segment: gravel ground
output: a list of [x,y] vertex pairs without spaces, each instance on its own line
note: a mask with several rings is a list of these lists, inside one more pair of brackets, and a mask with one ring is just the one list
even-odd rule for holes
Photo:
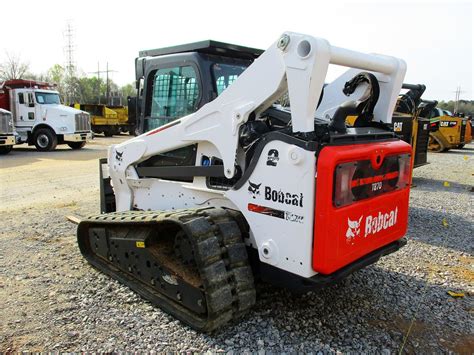
[[[322,290],[298,296],[266,285],[258,284],[258,301],[254,310],[240,322],[229,325],[214,335],[199,334],[149,304],[127,288],[91,268],[81,257],[75,241],[75,226],[67,222],[63,216],[73,213],[84,215],[98,212],[97,158],[106,155],[106,147],[112,140],[99,138],[78,153],[63,149],[50,153],[39,153],[31,149],[16,150],[9,156],[1,158],[0,183],[1,218],[0,231],[0,351],[235,351],[308,352],[312,351],[373,352],[392,353],[400,351],[428,353],[439,352],[474,353],[474,312],[473,206],[474,144],[468,145],[465,149],[429,155],[430,164],[415,170],[411,198],[408,243],[405,248],[354,274],[342,282]],[[464,297],[452,298],[447,291],[464,292]],[[114,142],[126,139],[114,138]]]

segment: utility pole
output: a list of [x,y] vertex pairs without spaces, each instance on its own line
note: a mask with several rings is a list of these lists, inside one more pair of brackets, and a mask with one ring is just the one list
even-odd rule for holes
[[114,70],[109,70],[108,63],[108,61],[106,65],[106,70],[101,72],[100,68],[100,64],[98,61],[98,64],[97,71],[93,72],[88,72],[91,74],[95,74],[97,75],[98,83],[98,101],[99,105],[101,102],[100,83],[100,74],[102,73],[106,73],[106,100],[105,104],[107,105],[109,102],[110,89],[109,82],[109,73],[112,72],[118,72]]
[[460,96],[461,93],[466,92],[461,90],[461,86],[458,86],[456,89],[456,91],[454,91],[455,95],[454,110],[454,114],[457,114],[459,110],[459,106]]
[[106,64],[106,104],[109,104],[109,76],[108,61]]

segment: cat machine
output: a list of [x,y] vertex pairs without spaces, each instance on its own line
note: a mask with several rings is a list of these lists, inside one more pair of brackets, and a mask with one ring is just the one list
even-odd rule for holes
[[430,133],[429,142],[429,150],[435,152],[440,152],[447,151],[451,149],[462,149],[464,146],[472,141],[472,130],[471,121],[466,117],[454,116],[448,111],[435,107],[430,110],[428,114],[430,117],[439,121],[439,129]]

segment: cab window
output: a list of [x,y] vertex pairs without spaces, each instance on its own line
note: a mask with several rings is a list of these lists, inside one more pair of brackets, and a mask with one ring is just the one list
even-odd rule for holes
[[247,68],[247,66],[235,65],[218,63],[214,63],[212,67],[212,71],[214,76],[217,96],[219,95],[236,80],[241,73]]
[[176,119],[192,113],[196,111],[200,94],[200,90],[195,69],[191,66],[183,66],[172,68],[160,69],[155,72],[152,78],[151,109],[150,116],[147,120],[145,130],[150,130],[159,127]]

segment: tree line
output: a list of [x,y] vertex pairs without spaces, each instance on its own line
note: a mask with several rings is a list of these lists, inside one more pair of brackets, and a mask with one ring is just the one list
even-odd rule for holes
[[0,63],[0,82],[15,79],[23,79],[41,81],[55,84],[56,88],[65,104],[79,103],[86,104],[93,104],[104,103],[115,105],[121,104],[126,105],[126,100],[127,96],[136,96],[135,88],[133,84],[129,84],[122,86],[117,85],[113,80],[109,79],[94,77],[88,77],[84,72],[78,73],[74,70],[70,70],[59,64],[54,65],[44,73],[37,74],[30,71],[30,67],[28,63],[22,61],[20,57],[7,53],[5,62]]
[[[459,100],[458,105],[457,111],[458,113],[462,113],[466,115],[473,115],[474,113],[474,100]],[[445,110],[448,110],[454,113],[455,112],[455,108],[456,102],[454,101],[440,101],[437,106]]]
[[[102,103],[117,104],[117,92],[121,98],[122,104],[126,104],[126,100],[127,96],[136,96],[136,91],[133,84],[129,84],[120,87],[110,79],[108,81],[103,78],[89,77],[84,73],[79,74],[69,72],[65,67],[58,64],[53,65],[46,73],[37,74],[31,73],[28,63],[22,62],[19,56],[12,55],[7,53],[7,59],[2,63],[0,63],[0,82],[12,79],[27,79],[47,82],[55,84],[65,104],[73,103],[94,104]],[[459,100],[457,112],[463,113],[471,116],[474,112],[474,100]],[[455,110],[455,101],[440,101],[437,107],[454,112]],[[109,97],[107,99],[107,93],[109,93]]]

